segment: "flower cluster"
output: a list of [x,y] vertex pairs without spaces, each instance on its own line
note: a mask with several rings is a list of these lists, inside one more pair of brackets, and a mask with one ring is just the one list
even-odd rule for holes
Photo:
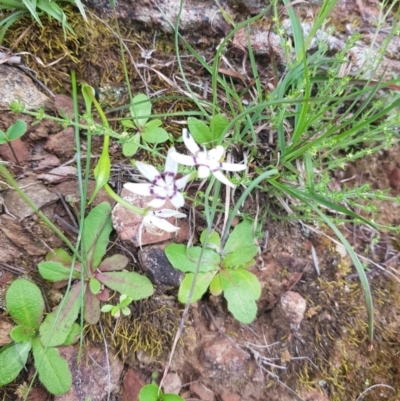
[[[184,197],[180,191],[186,186],[190,179],[195,178],[192,174],[189,174],[177,179],[178,164],[197,167],[197,177],[203,179],[207,178],[211,174],[225,185],[235,188],[234,184],[223,174],[221,170],[231,171],[235,172],[245,170],[246,166],[242,164],[238,164],[221,162],[225,152],[224,146],[218,146],[208,151],[205,148],[201,149],[190,134],[187,129],[183,129],[182,135],[184,143],[191,155],[184,155],[177,152],[174,147],[170,148],[167,155],[164,171],[161,173],[153,166],[138,161],[136,165],[139,171],[149,182],[147,183],[127,183],[123,186],[128,190],[134,193],[145,196],[153,196],[153,199],[149,202],[148,206],[152,208],[161,208],[168,199],[177,210],[184,205]],[[156,211],[150,211],[144,216],[142,224],[146,227],[147,231],[153,234],[157,234],[160,230],[170,232],[174,232],[180,229],[163,219],[172,217],[179,218],[186,217],[186,215],[174,210],[163,209]]]

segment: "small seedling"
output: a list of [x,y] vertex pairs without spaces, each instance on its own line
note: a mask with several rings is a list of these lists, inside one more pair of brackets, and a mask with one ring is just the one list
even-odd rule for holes
[[[36,285],[25,279],[18,279],[13,282],[6,293],[6,310],[17,325],[11,330],[10,335],[13,342],[0,349],[0,387],[13,381],[24,367],[27,361],[30,350],[32,350],[35,366],[38,372],[40,380],[49,392],[56,395],[66,393],[70,388],[72,383],[71,374],[66,360],[61,357],[57,349],[49,347],[39,336],[44,310],[44,301],[40,290]],[[62,345],[70,345],[78,340],[80,327],[75,323],[70,328]]]
[[169,138],[167,131],[162,128],[161,129],[162,121],[158,119],[153,119],[149,121],[149,116],[151,115],[152,105],[148,97],[143,94],[138,94],[132,99],[130,107],[130,113],[133,120],[123,120],[122,125],[126,128],[134,129],[137,132],[133,135],[126,134],[121,140],[123,144],[123,148],[122,148],[124,156],[133,156],[138,150],[141,138],[145,142],[154,144],[166,142]]
[[[85,321],[90,324],[95,324],[99,321],[101,312],[100,301],[106,302],[109,298],[109,289],[113,290],[125,295],[133,300],[139,300],[151,296],[153,292],[153,286],[148,278],[137,273],[122,270],[127,266],[129,261],[126,256],[117,254],[102,260],[106,252],[112,227],[110,214],[111,210],[111,205],[105,202],[95,207],[85,219],[82,236],[85,252],[85,268],[78,262],[73,263],[72,257],[62,249],[58,249],[48,254],[45,261],[38,265],[39,271],[43,278],[55,283],[57,289],[67,285],[70,279],[79,281],[73,284],[67,294],[64,302],[53,312],[47,316],[41,328],[40,333],[52,347],[64,342],[69,329],[77,318],[81,307],[81,299],[84,303],[83,310]],[[69,267],[73,266],[72,273]]]
[[184,399],[178,395],[174,394],[164,394],[159,388],[156,384],[148,384],[142,388],[139,394],[139,401],[184,401]]
[[103,306],[102,305],[101,312],[107,313],[110,312],[111,316],[112,316],[117,319],[119,318],[121,313],[125,316],[129,316],[131,313],[130,309],[127,307],[132,303],[133,299],[133,298],[129,297],[125,294],[121,294],[119,299],[119,303],[117,305],[107,304]]
[[0,145],[5,144],[7,143],[14,157],[16,162],[18,165],[20,164],[15,152],[11,144],[11,142],[21,137],[26,133],[27,129],[27,124],[22,120],[18,120],[6,130],[8,131],[6,132],[0,130]]
[[185,277],[181,283],[178,294],[179,301],[185,303],[189,301],[189,294],[198,267],[199,271],[192,296],[189,302],[195,302],[201,298],[209,288],[213,296],[219,296],[222,292],[228,303],[228,309],[238,321],[249,324],[255,319],[257,311],[256,300],[261,296],[261,286],[258,279],[247,270],[255,264],[254,258],[258,251],[258,247],[254,244],[251,221],[246,220],[236,226],[230,235],[223,249],[221,251],[221,241],[218,233],[214,232],[209,236],[206,243],[206,230],[202,233],[200,240],[204,248],[200,247],[189,247],[179,244],[171,244],[165,248],[166,255],[173,267],[185,273]]

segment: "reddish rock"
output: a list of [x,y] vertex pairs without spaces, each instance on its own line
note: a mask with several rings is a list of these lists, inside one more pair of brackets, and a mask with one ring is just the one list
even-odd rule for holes
[[190,385],[190,390],[200,398],[200,400],[205,401],[214,401],[215,397],[214,392],[209,389],[199,382],[195,382]]
[[75,136],[73,127],[69,127],[65,129],[54,135],[50,135],[44,147],[44,149],[48,151],[56,154],[57,156],[69,159],[73,157],[75,153]]
[[389,178],[389,182],[392,189],[396,189],[399,190],[400,188],[400,168],[395,167],[391,172],[390,171],[388,178]]
[[46,182],[47,183],[55,184],[65,180],[66,178],[71,177],[75,178],[77,175],[77,171],[76,167],[70,166],[59,166],[45,173],[38,175],[37,178]]
[[146,379],[144,375],[139,371],[131,368],[127,370],[122,383],[122,396],[121,401],[139,401],[138,395],[141,389],[146,383]]
[[236,393],[225,392],[221,394],[220,393],[221,401],[242,401],[241,397]]
[[66,95],[62,94],[56,94],[54,98],[54,107],[60,117],[66,116],[72,119],[74,118],[74,107],[72,98]]
[[306,310],[306,302],[304,298],[299,294],[293,291],[289,291],[281,296],[280,304],[282,308],[283,314],[287,317],[291,324],[299,325],[302,321],[304,319],[304,315]]
[[60,165],[61,163],[58,157],[53,154],[50,154],[46,152],[43,152],[42,156],[38,162],[37,167],[40,170],[56,167]]
[[242,371],[246,371],[246,366],[250,356],[249,354],[231,344],[228,339],[224,338],[223,339],[211,341],[205,344],[202,354],[202,358],[204,366],[209,369],[222,369],[228,372],[236,373]]
[[164,379],[163,382],[163,392],[169,394],[179,394],[182,386],[182,382],[179,376],[175,373],[168,373]]
[[7,144],[0,145],[0,158],[6,161],[23,165],[29,157],[30,152],[25,142],[22,142],[20,138],[12,141],[10,144],[18,160],[16,160],[12,151],[9,145]]

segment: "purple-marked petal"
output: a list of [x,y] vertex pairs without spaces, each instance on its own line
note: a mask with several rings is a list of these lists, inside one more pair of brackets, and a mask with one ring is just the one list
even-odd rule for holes
[[154,208],[158,208],[162,207],[165,203],[166,201],[166,197],[162,198],[163,197],[157,197],[148,203],[148,206]]
[[179,212],[175,210],[167,209],[163,209],[158,211],[153,212],[154,215],[158,217],[165,218],[173,217],[178,218],[183,218],[187,217],[186,214]]
[[213,173],[214,177],[224,184],[233,188],[235,188],[235,185],[219,170],[214,172]]
[[189,175],[184,176],[177,180],[175,182],[176,187],[178,190],[184,188],[189,180],[191,176],[191,174],[187,174]]
[[150,196],[151,194],[151,189],[152,185],[148,183],[124,183],[124,188],[136,194],[144,196]]
[[217,146],[209,151],[208,154],[209,158],[212,159],[219,161],[221,161],[220,160],[224,154],[225,150],[223,146]]
[[208,178],[210,174],[210,169],[209,167],[204,165],[200,165],[198,168],[198,177],[203,179],[204,178]]
[[189,166],[195,166],[196,164],[196,158],[193,156],[183,155],[179,153],[175,152],[171,154],[171,157],[178,163]]
[[136,161],[136,166],[142,175],[147,179],[154,184],[161,186],[165,186],[165,183],[161,176],[161,175],[155,167],[138,161],[137,163]]
[[244,165],[237,164],[231,163],[222,163],[222,167],[221,168],[228,171],[241,171],[246,169],[247,167]]
[[166,185],[168,185],[172,183],[176,174],[178,170],[178,163],[172,158],[172,154],[176,152],[175,148],[171,147],[168,152],[165,165],[164,174],[164,178]]
[[186,128],[185,127],[182,131],[183,140],[185,145],[189,151],[193,154],[195,154],[200,151],[200,149],[198,145],[196,143],[194,139],[190,134]]
[[170,200],[174,207],[178,209],[184,206],[184,202],[185,203],[183,195],[179,192],[176,192],[171,198],[170,196]]

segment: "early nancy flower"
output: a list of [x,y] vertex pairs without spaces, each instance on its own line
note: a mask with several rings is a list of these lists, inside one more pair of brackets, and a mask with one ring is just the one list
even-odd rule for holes
[[219,162],[224,154],[225,150],[223,146],[218,146],[208,151],[205,148],[201,150],[190,134],[187,129],[183,129],[182,132],[183,140],[187,148],[192,154],[192,156],[184,155],[177,153],[178,152],[171,153],[171,157],[178,163],[189,166],[198,166],[198,178],[207,178],[211,173],[220,181],[226,185],[235,188],[234,184],[227,179],[221,171],[221,170],[234,171],[241,171],[246,169],[246,166],[232,163]]
[[176,152],[172,146],[168,152],[164,172],[160,174],[155,167],[141,162],[137,162],[136,165],[141,174],[152,183],[127,183],[123,186],[128,190],[139,195],[148,196],[153,195],[154,199],[147,205],[153,208],[159,208],[163,206],[168,198],[170,200],[174,207],[179,208],[184,205],[184,196],[178,191],[184,188],[191,175],[187,175],[177,180],[174,179],[178,169],[178,163],[172,158],[172,154]]

